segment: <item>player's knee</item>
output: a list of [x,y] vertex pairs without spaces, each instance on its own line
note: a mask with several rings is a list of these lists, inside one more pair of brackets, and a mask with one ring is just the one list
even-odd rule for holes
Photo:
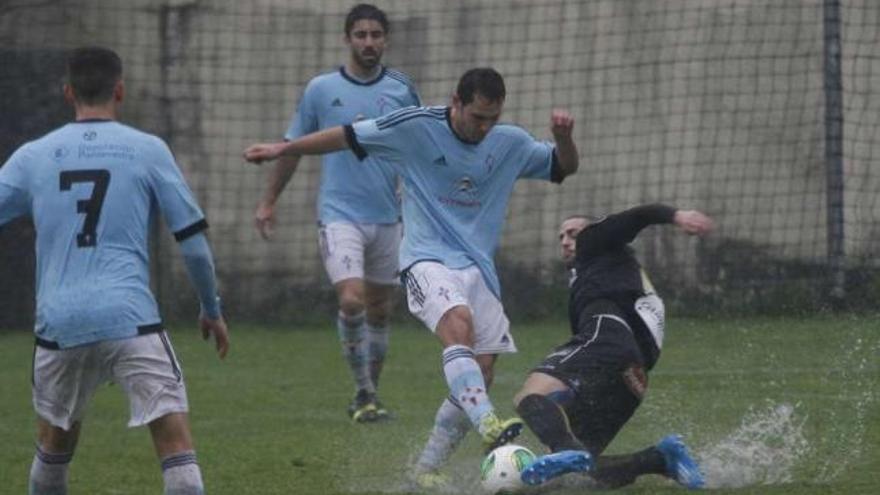
[[339,308],[341,312],[350,317],[358,315],[365,311],[365,297],[363,283],[357,279],[353,279],[339,282],[336,286]]
[[532,393],[524,388],[522,388],[514,395],[513,400],[513,404],[515,408],[518,408],[523,399],[528,396],[532,394]]
[[71,453],[75,450],[78,438],[80,427],[80,423],[75,421],[69,430],[65,430],[47,423],[40,425],[38,436],[38,443],[43,451],[51,453]]
[[471,314],[469,308],[463,305],[451,308],[444,314],[438,323],[436,333],[446,346],[453,345],[464,345],[469,347],[473,347],[473,327]]
[[171,413],[154,420],[148,424],[157,453],[162,457],[173,453],[193,450],[193,444],[187,414],[185,413]]
[[355,294],[343,294],[339,300],[339,307],[341,312],[347,317],[354,317],[364,312],[365,309],[363,299]]

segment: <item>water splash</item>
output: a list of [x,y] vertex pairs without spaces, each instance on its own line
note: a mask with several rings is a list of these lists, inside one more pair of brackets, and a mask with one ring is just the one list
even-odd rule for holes
[[872,336],[866,338],[858,338],[850,345],[845,346],[837,355],[836,372],[826,376],[822,382],[837,384],[839,403],[844,406],[829,410],[828,420],[829,430],[822,437],[820,447],[826,454],[816,471],[815,482],[827,483],[840,477],[850,465],[860,459],[867,447],[865,443],[865,435],[868,424],[868,416],[875,407],[880,394],[880,382],[876,381],[877,371],[877,358],[880,354],[880,337]]
[[716,444],[701,450],[698,455],[709,488],[734,488],[752,485],[764,485],[792,482],[794,469],[801,460],[810,454],[811,447],[804,433],[805,417],[798,413],[799,405],[784,404],[771,404],[760,410],[750,409],[736,429]]

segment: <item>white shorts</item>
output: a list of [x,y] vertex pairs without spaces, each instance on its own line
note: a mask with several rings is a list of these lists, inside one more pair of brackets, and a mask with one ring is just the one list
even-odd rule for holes
[[171,413],[188,411],[187,395],[181,370],[165,331],[123,339],[106,341],[67,349],[49,349],[37,346],[34,353],[33,378],[33,403],[37,415],[57,427],[67,430],[84,416],[87,406],[99,385],[109,382],[118,384],[128,396],[130,407],[129,427],[142,426]]
[[345,279],[358,278],[378,285],[398,285],[398,254],[402,232],[400,223],[390,224],[358,224],[342,222],[319,225],[319,246],[324,265],[331,282],[335,284]]
[[441,263],[432,261],[424,261],[412,265],[406,272],[405,280],[408,306],[411,313],[423,322],[432,332],[436,332],[437,324],[446,312],[456,306],[468,306],[472,315],[475,335],[474,350],[476,354],[516,353],[515,343],[509,329],[509,321],[504,312],[502,304],[487,286],[481,273],[475,265],[461,269],[450,269]]

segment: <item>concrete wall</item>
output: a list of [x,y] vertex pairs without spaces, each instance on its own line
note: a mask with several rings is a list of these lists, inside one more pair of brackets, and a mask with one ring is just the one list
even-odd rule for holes
[[[640,240],[648,265],[673,279],[700,283],[694,258],[713,256],[729,264],[713,268],[714,277],[735,269],[729,257],[715,256],[727,246],[783,260],[822,262],[826,255],[822,1],[814,0],[524,1],[461,1],[397,0],[377,2],[392,16],[393,32],[387,62],[413,76],[426,104],[445,104],[461,72],[475,65],[493,65],[505,75],[509,94],[504,119],[519,123],[541,139],[549,137],[548,120],[552,107],[569,108],[576,117],[576,139],[581,151],[581,172],[560,187],[538,183],[520,183],[513,198],[500,255],[507,262],[537,268],[539,274],[555,269],[555,230],[560,216],[577,212],[602,214],[651,200],[707,210],[720,221],[717,236],[699,243],[657,228]],[[115,47],[126,60],[129,95],[124,120],[168,138],[207,212],[224,288],[250,298],[300,285],[326,285],[317,253],[314,206],[319,167],[314,159],[303,164],[281,200],[276,238],[267,244],[258,238],[251,219],[267,173],[243,163],[238,156],[247,143],[281,137],[303,85],[318,72],[334,69],[346,56],[341,30],[349,1],[217,0],[82,0],[78,1],[14,2],[0,8],[0,39],[12,50],[61,49],[90,42]],[[868,172],[878,156],[879,72],[876,35],[880,3],[844,0],[844,46],[847,254],[864,258],[880,246],[878,174]],[[163,244],[159,251],[167,258],[175,249]],[[173,285],[182,277],[177,264]]]

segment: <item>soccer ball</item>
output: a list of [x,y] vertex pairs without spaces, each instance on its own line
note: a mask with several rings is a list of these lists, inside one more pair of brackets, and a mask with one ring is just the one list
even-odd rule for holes
[[481,463],[481,485],[485,492],[495,495],[515,493],[525,487],[520,477],[522,471],[533,462],[536,456],[528,449],[518,445],[509,444],[497,448],[488,454]]

